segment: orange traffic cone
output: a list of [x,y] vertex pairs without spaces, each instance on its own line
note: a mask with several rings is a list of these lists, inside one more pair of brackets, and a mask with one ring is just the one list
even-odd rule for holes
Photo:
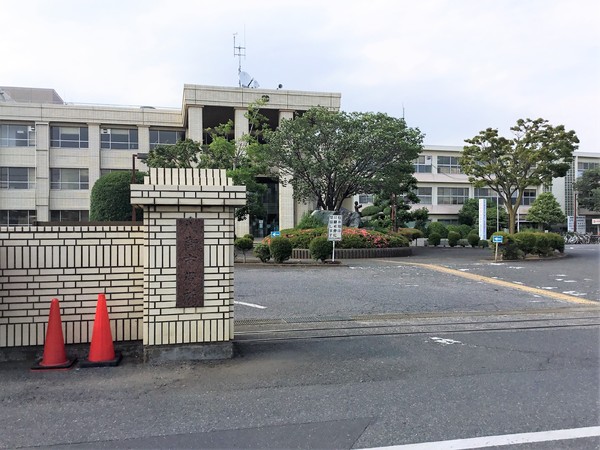
[[112,336],[110,328],[110,324],[106,302],[105,294],[99,294],[98,299],[90,348],[88,359],[80,363],[80,367],[90,367],[115,366],[119,364],[122,358],[121,354],[114,351]]
[[43,358],[32,367],[31,370],[41,370],[68,369],[75,363],[76,359],[69,360],[66,355],[61,321],[59,301],[55,297],[51,301],[50,311],[44,349]]

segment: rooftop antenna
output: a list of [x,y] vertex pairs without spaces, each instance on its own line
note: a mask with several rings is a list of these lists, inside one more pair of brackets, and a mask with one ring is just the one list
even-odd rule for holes
[[238,56],[238,71],[239,87],[242,87],[242,83],[240,75],[242,71],[241,68],[242,67],[241,62],[243,56],[245,59],[246,53],[246,49],[245,44],[244,42],[244,46],[236,46],[236,39],[237,33],[233,33],[234,53],[234,57]]
[[245,38],[244,36],[244,46],[236,45],[236,39],[237,33],[233,33],[234,47],[234,57],[238,56],[238,73],[239,87],[254,88],[258,88],[260,85],[251,75],[246,72],[242,71],[242,66],[241,62],[242,58],[246,56]]

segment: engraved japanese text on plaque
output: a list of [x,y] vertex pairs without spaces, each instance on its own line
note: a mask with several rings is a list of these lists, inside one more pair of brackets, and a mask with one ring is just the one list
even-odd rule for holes
[[202,307],[204,304],[204,219],[188,218],[183,219],[176,219],[176,252],[177,256],[176,277],[176,307]]

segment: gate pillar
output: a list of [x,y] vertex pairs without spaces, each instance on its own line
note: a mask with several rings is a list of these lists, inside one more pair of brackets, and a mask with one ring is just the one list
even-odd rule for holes
[[234,208],[246,205],[246,186],[233,186],[231,179],[226,177],[225,170],[151,168],[143,185],[131,185],[131,203],[143,207],[144,237],[144,278],[143,333],[144,360],[189,360],[227,358],[233,356],[234,318]]

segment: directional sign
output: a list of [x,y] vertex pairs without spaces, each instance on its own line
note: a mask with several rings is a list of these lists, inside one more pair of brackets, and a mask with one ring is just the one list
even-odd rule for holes
[[280,231],[272,231],[271,233],[271,237],[280,237]]
[[503,243],[503,236],[499,235],[495,235],[497,236],[493,236],[492,239],[493,243]]

